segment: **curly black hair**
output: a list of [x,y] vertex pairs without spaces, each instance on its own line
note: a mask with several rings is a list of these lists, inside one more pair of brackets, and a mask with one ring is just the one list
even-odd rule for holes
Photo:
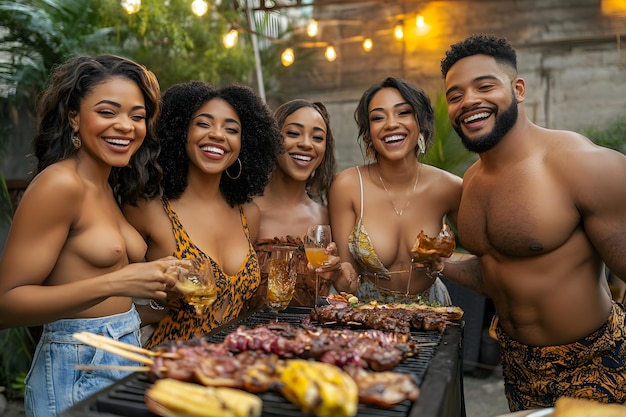
[[75,150],[72,140],[74,132],[70,124],[70,114],[79,111],[81,102],[98,85],[116,77],[124,78],[136,83],[143,95],[146,112],[146,136],[141,146],[131,158],[128,167],[113,167],[108,180],[120,204],[136,204],[138,199],[151,199],[161,196],[160,183],[162,172],[157,162],[159,147],[154,131],[154,124],[160,109],[160,88],[155,75],[145,67],[129,59],[109,54],[95,56],[78,55],[55,67],[52,71],[48,88],[42,94],[37,106],[37,126],[33,142],[34,154],[37,159],[37,165],[33,175],[37,174],[52,164],[68,158]]
[[265,187],[276,164],[278,156],[282,149],[283,139],[277,124],[269,108],[251,87],[235,84],[219,88],[208,83],[198,80],[172,85],[163,95],[161,116],[157,123],[157,135],[161,144],[161,151],[158,160],[163,169],[162,187],[164,195],[171,200],[180,196],[188,185],[189,159],[185,150],[190,122],[196,111],[205,103],[215,98],[221,98],[230,104],[238,114],[242,126],[241,137],[241,150],[239,156],[241,163],[241,174],[235,178],[230,178],[225,170],[222,174],[219,188],[230,206],[250,202],[254,196],[262,194]]
[[[394,88],[398,90],[403,98],[410,104],[414,111],[420,130],[424,137],[426,147],[425,151],[431,147],[433,143],[434,133],[434,110],[429,97],[424,91],[411,83],[402,79],[393,77],[389,77],[384,80],[372,86],[364,92],[354,113],[354,117],[358,127],[358,134],[357,141],[365,145],[365,156],[376,158],[377,153],[372,144],[370,133],[369,105],[374,95],[383,88]],[[414,151],[417,157],[420,151],[417,144]]]
[[480,34],[475,34],[459,42],[452,45],[441,62],[441,69],[444,80],[451,66],[461,59],[479,54],[493,57],[499,64],[509,66],[517,73],[517,57],[516,52],[510,43],[504,38],[500,38],[494,35]]
[[294,99],[279,106],[274,112],[274,116],[278,124],[279,128],[282,128],[287,118],[292,114],[302,108],[312,108],[320,114],[326,125],[326,141],[325,154],[320,165],[315,171],[306,181],[307,192],[311,198],[320,200],[323,204],[327,204],[327,193],[336,171],[335,142],[330,123],[330,116],[324,104],[320,102],[313,102],[302,99]]

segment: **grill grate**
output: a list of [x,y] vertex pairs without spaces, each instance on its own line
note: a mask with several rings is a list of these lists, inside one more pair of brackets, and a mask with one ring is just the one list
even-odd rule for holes
[[[154,417],[147,409],[144,404],[144,394],[151,384],[149,376],[141,373],[135,373],[77,404],[62,414],[62,417],[89,416]],[[309,314],[310,309],[299,307],[289,307],[284,311],[280,312],[277,317],[275,312],[264,310],[258,310],[230,324],[220,327],[207,336],[208,340],[214,343],[219,343],[224,340],[225,336],[241,325],[251,327],[277,320],[295,325],[300,324]],[[392,370],[413,375],[420,387],[425,374],[442,338],[441,333],[434,331],[411,332],[412,339],[418,344],[425,344],[426,346],[420,347],[416,356],[407,359]],[[298,407],[285,399],[280,393],[272,392],[258,394],[263,401],[263,417],[307,416],[300,412]],[[359,404],[358,417],[404,417],[408,416],[413,405],[411,401],[405,401],[391,409]]]

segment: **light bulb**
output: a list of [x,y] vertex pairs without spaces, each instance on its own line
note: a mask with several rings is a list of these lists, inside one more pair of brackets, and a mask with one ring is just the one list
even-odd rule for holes
[[307,27],[307,35],[310,37],[314,37],[317,35],[318,31],[318,21],[314,19],[313,18]]
[[332,45],[328,45],[325,51],[325,57],[327,61],[332,62],[336,60],[337,56],[335,49]]
[[122,0],[120,4],[121,4],[122,8],[128,13],[126,14],[132,14],[136,13],[140,10],[141,4],[141,0]]
[[229,49],[233,47],[237,44],[238,38],[238,31],[234,29],[231,29],[223,38],[223,43],[226,48]]
[[208,10],[208,3],[204,0],[194,0],[191,5],[192,12],[197,16],[202,16],[206,14]]
[[422,15],[418,15],[416,21],[416,25],[417,29],[423,29],[425,24],[424,19]]
[[373,42],[371,38],[366,38],[363,42],[362,46],[363,48],[366,52],[370,52],[372,50],[373,46]]
[[401,23],[397,23],[394,29],[394,37],[398,40],[404,39],[403,38],[404,35],[403,30],[403,26]]
[[282,52],[281,57],[281,61],[282,65],[286,67],[290,66],[294,62],[295,58],[294,50],[291,48],[287,48]]

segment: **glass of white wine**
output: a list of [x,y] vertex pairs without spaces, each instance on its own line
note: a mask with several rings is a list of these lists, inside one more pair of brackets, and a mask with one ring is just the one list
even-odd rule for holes
[[268,285],[266,299],[266,306],[276,312],[286,309],[293,298],[297,276],[295,269],[292,264],[293,253],[294,247],[276,245],[272,249],[269,262]]
[[189,272],[186,274],[181,274],[178,285],[184,294],[183,298],[186,303],[194,307],[195,313],[199,316],[204,315],[209,307],[213,304],[217,297],[217,288],[213,269],[210,260],[205,261],[198,259],[186,259],[189,261],[188,265],[183,267]]
[[[330,225],[313,225],[308,227],[307,232],[304,238],[304,246],[308,262],[315,268],[322,267],[329,257],[329,253],[326,253],[326,248],[332,241],[331,229]],[[319,276],[317,273],[316,276],[315,303],[317,304],[319,300]]]

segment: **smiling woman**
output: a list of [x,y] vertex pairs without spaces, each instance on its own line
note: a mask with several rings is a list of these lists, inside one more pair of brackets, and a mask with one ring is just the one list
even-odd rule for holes
[[163,198],[142,201],[136,206],[128,205],[123,208],[127,218],[145,238],[148,245],[147,260],[169,255],[179,258],[190,258],[211,264],[217,288],[217,299],[201,316],[176,293],[166,301],[167,309],[151,303],[155,311],[145,306],[140,309],[144,325],[156,323],[156,328],[145,344],[150,348],[170,340],[185,340],[209,331],[241,314],[245,303],[253,296],[259,284],[260,275],[257,257],[252,245],[258,234],[259,214],[255,204],[249,204],[253,196],[261,194],[276,163],[282,140],[279,130],[269,109],[251,88],[239,85],[232,85],[220,88],[201,81],[193,81],[172,86],[162,95],[163,110],[158,123],[157,133],[162,145],[159,162],[163,168]]
[[158,144],[153,133],[153,123],[159,111],[159,87],[155,76],[143,66],[124,58],[111,55],[75,57],[56,67],[38,104],[38,124],[33,144],[38,167],[18,205],[0,264],[0,328],[44,325],[25,384],[25,410],[27,416],[53,416],[86,397],[125,376],[128,371],[104,369],[86,372],[77,369],[77,365],[111,365],[115,368],[136,363],[114,355],[101,354],[73,339],[72,332],[77,329],[103,334],[126,343],[139,345],[139,317],[132,303],[132,297],[164,299],[166,290],[174,286],[180,262],[169,259],[141,263],[147,245],[123,216],[118,203],[134,203],[140,198],[150,198],[160,194],[157,160]]
[[[321,224],[328,224],[329,220],[326,195],[335,171],[334,139],[327,110],[323,103],[297,99],[285,103],[277,108],[274,113],[284,140],[284,151],[279,157],[277,166],[263,194],[253,199],[260,209],[261,217],[259,240],[254,245],[259,256],[263,280],[254,305],[262,305],[265,295],[269,259],[275,245],[289,245],[295,247],[296,265],[298,279],[291,305],[312,306],[315,302],[316,279],[314,271],[309,270],[302,243],[308,225]],[[339,257],[334,256],[325,267],[329,271],[325,277],[335,278],[340,271]],[[328,293],[331,281],[322,279],[320,291],[322,295]]]
[[[403,80],[390,77],[364,91],[354,115],[365,154],[370,160],[366,164],[340,172],[332,185],[329,195],[331,225],[341,258],[352,265],[363,276],[357,295],[359,299],[386,303],[426,301],[447,304],[451,302],[447,289],[438,276],[423,268],[416,268],[412,265],[410,252],[420,231],[430,236],[438,235],[446,219],[455,222],[461,194],[462,179],[433,166],[422,163],[419,159],[431,145],[434,133],[434,111],[429,98],[422,90]],[[343,283],[337,282],[339,290]]]

